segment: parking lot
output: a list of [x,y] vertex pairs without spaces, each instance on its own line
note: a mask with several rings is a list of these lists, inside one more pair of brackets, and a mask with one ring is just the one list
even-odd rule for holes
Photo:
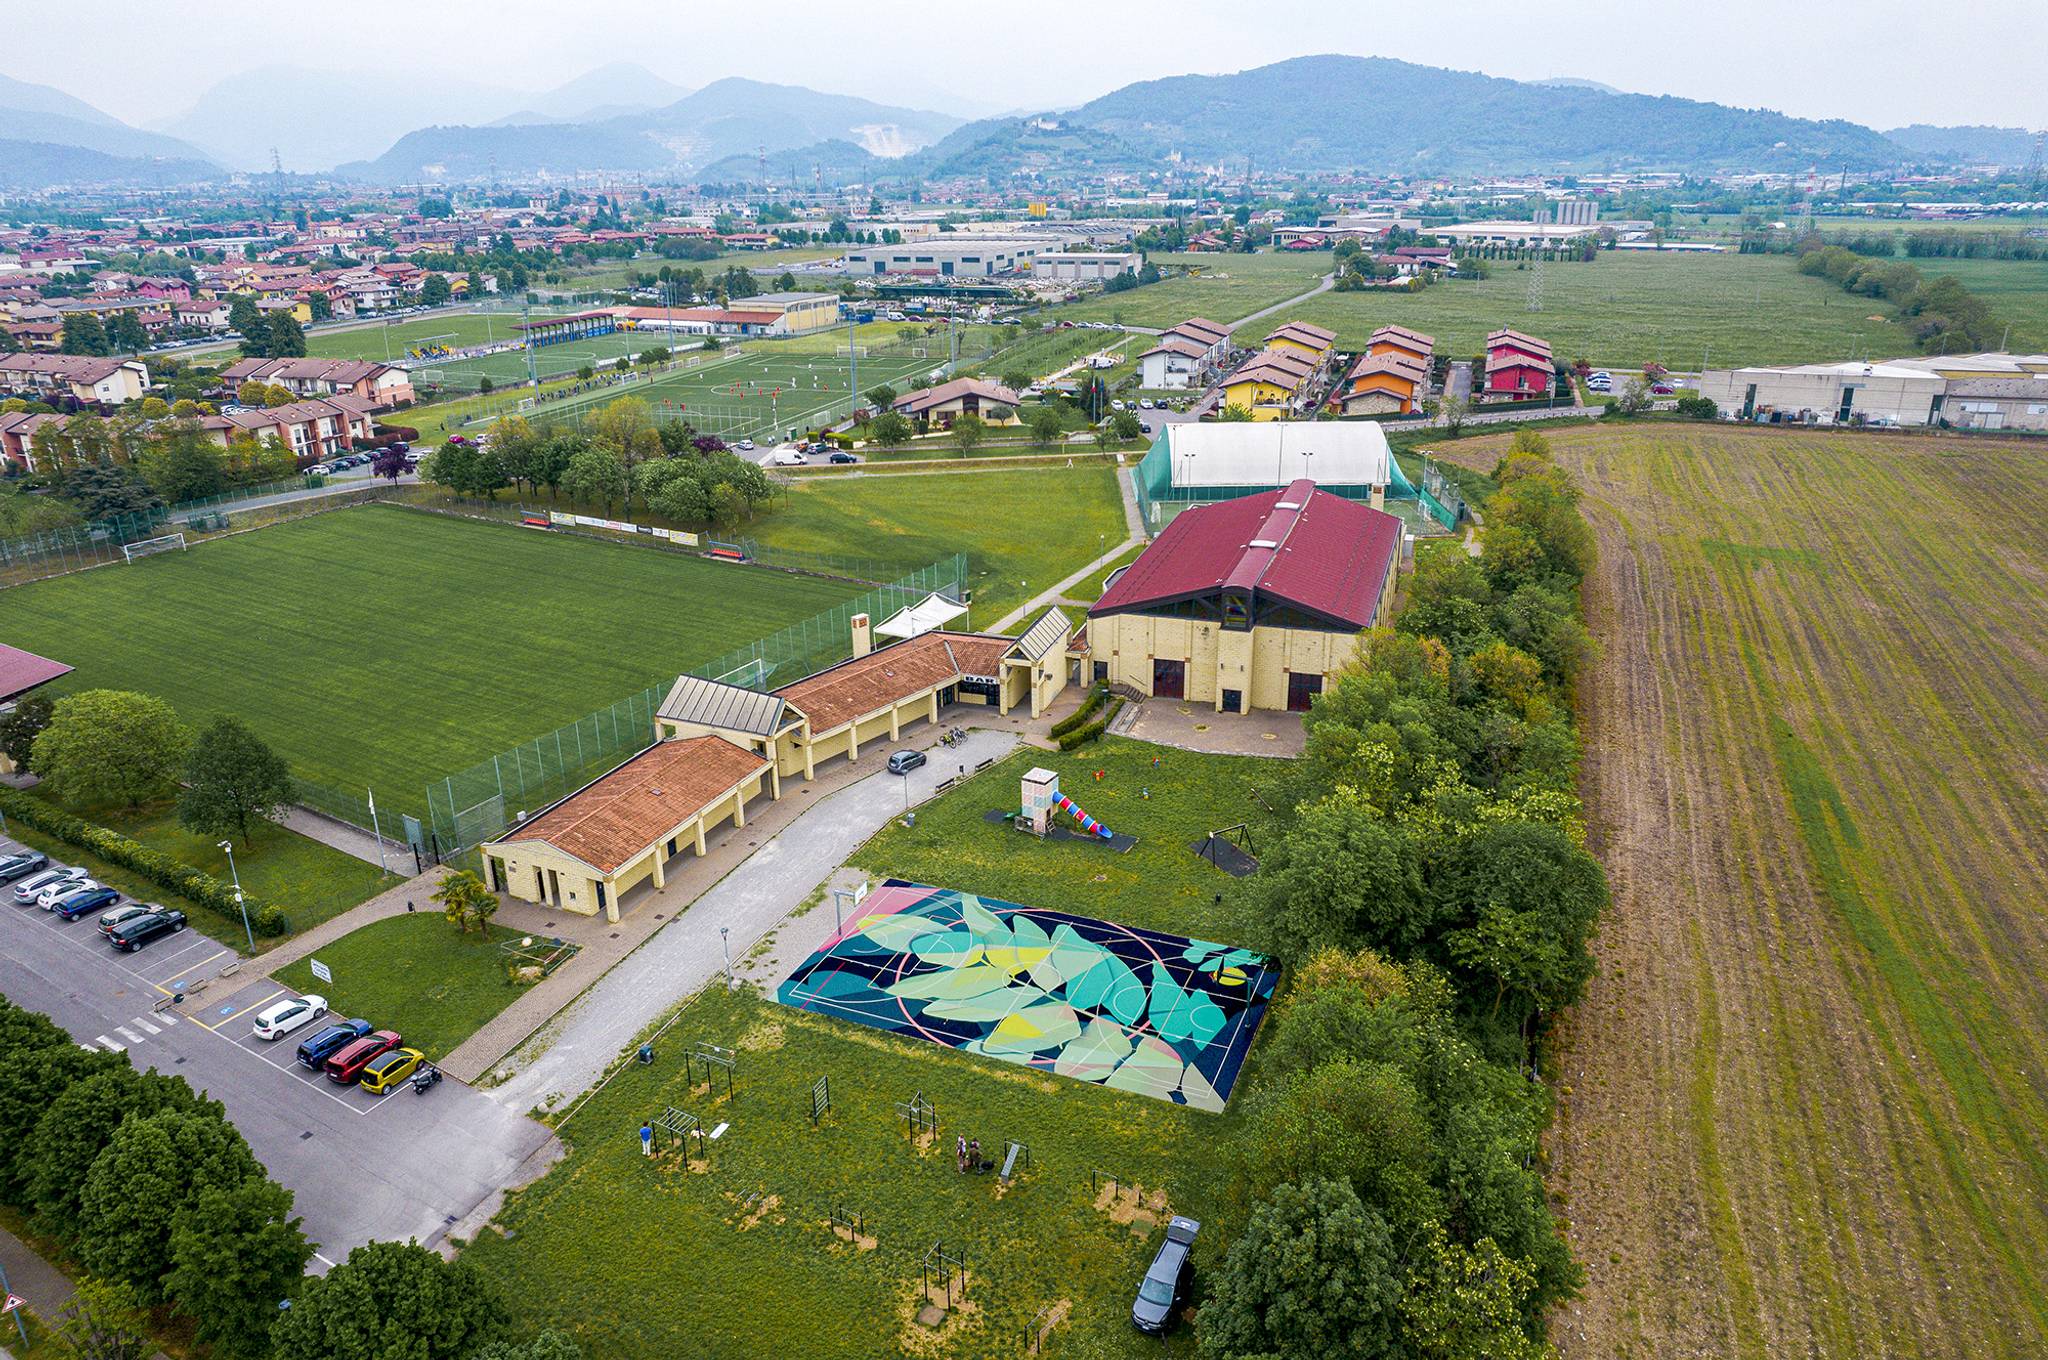
[[[300,1067],[294,1058],[298,1044],[330,1021],[325,1018],[272,1042],[253,1036],[253,1014],[292,993],[256,971],[233,949],[195,925],[125,955],[114,950],[100,933],[96,911],[75,922],[14,902],[10,884],[0,896],[0,992],[18,1004],[50,1014],[84,1047],[125,1053],[136,1067],[177,1074],[220,1101],[272,1176],[295,1193],[297,1210],[318,1250],[318,1269],[372,1238],[433,1242],[500,1190],[540,1171],[554,1139],[546,1128],[450,1078],[421,1096],[404,1083],[382,1098]],[[20,848],[0,837],[0,854]]]

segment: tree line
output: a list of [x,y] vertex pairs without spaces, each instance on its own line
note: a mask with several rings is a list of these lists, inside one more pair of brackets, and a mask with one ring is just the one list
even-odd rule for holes
[[1318,699],[1306,720],[1306,752],[1281,781],[1276,844],[1248,886],[1257,917],[1293,978],[1267,1025],[1263,1086],[1249,1103],[1234,1184],[1245,1226],[1229,1249],[1196,1322],[1202,1353],[1220,1360],[1338,1355],[1408,1360],[1533,1360],[1553,1354],[1544,1340],[1545,1312],[1582,1280],[1548,1207],[1539,1167],[1550,1097],[1535,1075],[1548,1023],[1578,999],[1594,969],[1588,942],[1609,896],[1601,867],[1584,847],[1571,698],[1594,647],[1580,619],[1578,589],[1595,556],[1575,487],[1532,431],[1522,431],[1496,471],[1501,489],[1487,502],[1483,558],[1448,544],[1419,556],[1408,604]]
[[1824,278],[1853,294],[1878,298],[1895,306],[1897,318],[1923,351],[1989,349],[2002,342],[2001,325],[1987,304],[1952,275],[1929,277],[1907,261],[1891,259],[1870,259],[1841,245],[1823,244],[1811,237],[1802,248],[1796,267],[1803,274]]

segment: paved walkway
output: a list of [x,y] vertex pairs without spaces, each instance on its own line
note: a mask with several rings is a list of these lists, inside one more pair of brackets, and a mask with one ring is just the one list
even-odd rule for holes
[[[902,812],[907,782],[911,798],[922,802],[942,778],[1014,750],[1029,718],[971,732],[963,748],[934,748],[933,762],[905,778],[881,772],[875,758],[850,768],[861,776],[822,796],[785,794],[783,802],[763,805],[737,847],[732,839],[705,863],[723,874],[707,891],[699,878],[679,873],[637,907],[644,914],[651,906],[675,918],[606,974],[551,1025],[547,1033],[492,1072],[503,1080],[489,1093],[512,1111],[551,1106],[592,1086],[630,1043],[671,1008],[719,976],[728,950],[737,965],[771,932],[779,933],[776,950],[812,949],[832,928],[831,902],[791,917],[860,845]],[[773,812],[782,808],[795,813],[753,848]],[[462,1048],[446,1064],[455,1075]],[[972,722],[956,709],[941,716]]]
[[1335,284],[1335,272],[1322,277],[1316,286],[1302,293],[1254,312],[1227,324],[1225,328],[1232,332],[1244,326],[1330,290]]
[[[61,1313],[76,1293],[73,1281],[23,1241],[4,1228],[0,1228],[0,1258],[9,1291],[25,1300],[34,1317],[53,1329],[62,1323]],[[0,1357],[11,1357],[19,1346],[21,1333],[14,1321],[10,1318],[0,1321]],[[163,1352],[158,1351],[151,1360],[164,1360]]]
[[1204,753],[1280,757],[1298,757],[1306,744],[1302,714],[1259,710],[1243,714],[1221,714],[1205,703],[1193,704],[1180,700],[1154,698],[1126,704],[1112,726],[1117,734],[1158,744]]
[[378,840],[372,833],[300,805],[288,808],[283,824],[292,831],[389,871],[402,874],[405,868],[415,868],[414,857],[409,847],[385,837],[380,858]]
[[269,975],[372,922],[405,913],[410,905],[415,910],[434,912],[440,910],[430,897],[447,869],[436,866],[259,955],[249,962],[253,969]]

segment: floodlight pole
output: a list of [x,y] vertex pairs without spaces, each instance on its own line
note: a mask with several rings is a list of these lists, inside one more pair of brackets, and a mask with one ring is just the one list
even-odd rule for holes
[[254,952],[253,932],[250,925],[243,891],[241,887],[230,840],[223,840],[217,844],[226,852],[230,865],[236,902],[241,913],[250,950]]
[[380,862],[380,871],[389,872],[384,850],[384,845],[374,801],[374,789],[367,789],[367,804],[373,823],[373,834],[376,839]]

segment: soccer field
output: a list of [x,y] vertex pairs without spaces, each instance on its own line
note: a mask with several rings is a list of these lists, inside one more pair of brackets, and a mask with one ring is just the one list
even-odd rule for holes
[[583,716],[657,680],[829,608],[857,593],[853,585],[384,506],[332,512],[121,566],[101,568],[4,592],[7,641],[77,667],[59,688],[116,687],[159,694],[195,726],[222,712],[241,717],[288,758],[303,778],[356,793],[374,787],[382,808],[419,812],[426,782]]

